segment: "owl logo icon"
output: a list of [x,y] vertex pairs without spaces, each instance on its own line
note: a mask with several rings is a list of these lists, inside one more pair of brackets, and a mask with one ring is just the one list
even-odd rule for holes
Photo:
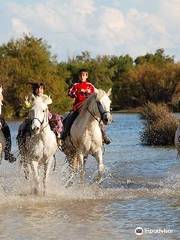
[[135,234],[141,236],[139,235],[143,235],[143,228],[139,227],[138,226],[135,230]]

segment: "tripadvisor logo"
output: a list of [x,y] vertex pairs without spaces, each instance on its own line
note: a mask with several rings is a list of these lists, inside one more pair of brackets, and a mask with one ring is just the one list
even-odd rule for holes
[[143,235],[143,228],[139,227],[138,226],[135,230],[135,234],[138,235]]

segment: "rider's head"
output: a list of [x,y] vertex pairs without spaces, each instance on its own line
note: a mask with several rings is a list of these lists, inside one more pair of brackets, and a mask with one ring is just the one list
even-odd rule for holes
[[43,94],[44,92],[45,87],[43,83],[33,83],[32,86],[32,90],[34,95],[39,96]]
[[88,70],[86,69],[81,69],[79,72],[79,80],[82,82],[86,82],[88,78]]

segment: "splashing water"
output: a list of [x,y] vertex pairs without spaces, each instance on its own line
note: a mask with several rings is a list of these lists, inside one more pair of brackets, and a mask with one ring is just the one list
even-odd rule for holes
[[[85,181],[82,185],[78,180],[75,184],[68,188],[64,187],[68,177],[68,167],[64,160],[64,156],[61,152],[57,154],[57,164],[56,171],[51,173],[48,186],[48,194],[36,196],[32,194],[32,182],[24,179],[23,173],[18,171],[18,163],[10,164],[4,161],[0,167],[0,239],[12,240],[13,239],[75,239],[137,239],[134,230],[137,226],[154,229],[161,228],[173,229],[173,233],[165,235],[148,235],[146,239],[178,239],[180,234],[179,230],[180,220],[180,162],[176,157],[176,151],[172,148],[157,148],[141,146],[139,143],[139,132],[142,126],[138,115],[118,114],[114,114],[114,121],[108,131],[113,141],[111,145],[107,147],[104,156],[106,168],[106,172],[105,177],[100,185],[93,183],[93,175],[96,169],[95,161],[92,157],[87,161]],[[12,136],[14,137],[17,131],[17,123],[13,122],[9,124],[13,131]],[[14,152],[18,151],[15,147]]]

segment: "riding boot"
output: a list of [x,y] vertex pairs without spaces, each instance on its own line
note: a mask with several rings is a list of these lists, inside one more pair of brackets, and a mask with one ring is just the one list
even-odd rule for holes
[[5,138],[6,143],[4,151],[5,155],[4,159],[10,162],[15,162],[16,160],[16,159],[11,152],[11,136],[10,131],[8,126],[4,121],[4,124],[2,130],[3,133]]
[[103,141],[103,143],[107,144],[107,145],[111,143],[111,140],[108,136],[105,130],[105,127],[102,125],[100,125],[102,135]]
[[64,141],[69,134],[70,132],[71,127],[74,121],[78,115],[80,113],[77,111],[73,111],[75,112],[72,112],[66,117],[64,121],[64,126],[62,127],[64,127],[63,131],[61,135],[61,139]]

